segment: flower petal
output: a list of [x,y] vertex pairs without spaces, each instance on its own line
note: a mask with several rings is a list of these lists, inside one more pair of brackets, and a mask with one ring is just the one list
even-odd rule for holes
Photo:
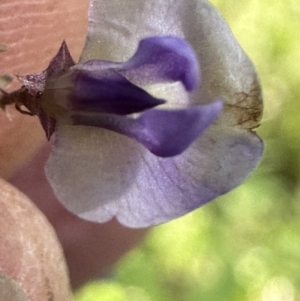
[[74,88],[73,88],[69,98],[71,101],[71,109],[74,110],[86,112],[88,111],[93,112],[111,113],[125,115],[142,111],[156,106],[165,102],[164,100],[153,97],[145,91],[133,84],[121,75],[110,69],[104,70],[97,70],[91,71],[76,69],[74,77]]
[[[158,83],[181,81],[187,91],[193,91],[198,85],[200,77],[200,72],[198,64],[198,60],[193,50],[189,44],[180,38],[172,36],[155,36],[153,37],[145,38],[141,40],[135,53],[127,62],[114,66],[117,71],[133,82],[137,83],[141,86],[150,85]],[[95,60],[86,63],[96,68],[99,65],[100,69],[104,64],[100,61]],[[112,63],[110,67],[113,67]]]
[[[234,38],[230,30],[216,9],[207,0],[147,0],[118,1],[92,0],[89,18],[90,23],[88,35],[84,51],[81,57],[82,62],[99,58],[109,61],[126,62],[134,52],[138,41],[148,36],[161,35],[173,35],[183,38],[189,42],[196,51],[202,68],[202,83],[192,96],[186,98],[186,106],[211,103],[214,99],[222,99],[224,103],[224,110],[214,125],[209,127],[185,152],[178,156],[170,158],[159,158],[134,141],[120,134],[94,127],[80,126],[59,126],[56,135],[57,141],[46,167],[47,176],[58,198],[69,210],[82,217],[93,221],[102,222],[116,216],[121,223],[133,227],[143,227],[163,222],[184,214],[204,204],[219,195],[225,193],[243,182],[257,165],[261,157],[263,148],[262,142],[251,129],[259,124],[262,111],[262,98],[257,76],[252,64]],[[184,99],[175,93],[173,99]],[[159,96],[164,99],[170,99],[167,94]]]
[[142,86],[160,83],[181,81],[187,91],[192,91],[196,89],[199,83],[200,77],[200,73],[198,60],[192,48],[183,40],[179,38],[171,36],[165,36],[163,37],[156,36],[142,39],[134,56],[122,66],[120,71],[128,78]]
[[200,136],[203,132],[216,118],[220,113],[222,109],[222,102],[218,101],[204,106],[196,106],[184,109],[176,110],[148,110],[136,119],[112,115],[96,114],[77,115],[73,116],[74,125],[85,125],[105,128],[127,136],[134,139],[142,144],[154,154],[161,157],[169,157],[179,155],[189,147],[194,140]]
[[56,145],[46,166],[46,173],[57,197],[67,209],[83,218],[98,222],[105,222],[115,215],[122,224],[132,227],[144,227],[164,222],[182,215],[200,206],[240,184],[256,166],[261,156],[263,147],[261,141],[257,136],[239,129],[223,128],[212,126],[181,155],[170,158],[160,158],[149,152],[132,140],[116,133],[94,127],[78,126],[64,126],[59,128],[56,134]]
[[139,87],[156,84],[160,84],[168,82],[181,82],[187,91],[193,91],[197,86],[200,79],[200,74],[197,58],[192,48],[183,40],[179,38],[171,36],[156,36],[143,39],[140,41],[136,53],[125,63],[110,62],[101,60],[92,60],[77,66],[73,69],[72,80],[74,85],[70,97],[72,110],[108,113],[113,113],[122,115],[126,115],[148,109],[164,103],[162,99],[157,99],[151,96]]
[[[108,1],[102,0],[92,0],[90,4],[88,37],[80,61],[85,62],[92,59],[101,59],[111,61],[125,62],[132,56],[139,41],[148,36],[169,35],[180,37],[187,41],[194,49],[201,64],[201,85],[190,100],[195,104],[204,104],[219,98],[224,101],[225,109],[222,115],[223,122],[230,126],[237,125],[248,130],[258,126],[262,115],[262,96],[256,72],[251,62],[235,39],[223,18],[212,4],[205,0],[167,0],[136,0],[126,1],[112,0]],[[160,98],[168,99],[168,94],[160,95]]]

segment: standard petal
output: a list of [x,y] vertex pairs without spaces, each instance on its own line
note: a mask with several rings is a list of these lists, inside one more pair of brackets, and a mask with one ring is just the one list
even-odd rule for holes
[[182,155],[171,158],[160,158],[149,152],[132,140],[122,135],[105,130],[92,127],[78,126],[65,126],[59,128],[56,134],[57,139],[55,147],[46,166],[46,174],[58,198],[66,208],[81,217],[90,220],[98,222],[105,222],[115,215],[121,223],[130,227],[144,227],[165,222],[182,215],[200,206],[240,184],[256,166],[261,156],[263,147],[261,140],[255,135],[240,129],[220,128],[212,126],[189,148]]
[[207,105],[190,107],[185,109],[173,110],[148,110],[136,119],[128,117],[98,114],[84,114],[74,115],[72,119],[75,125],[82,125],[106,128],[134,139],[140,143],[154,154],[161,157],[172,157],[180,154],[188,148],[204,131],[216,118],[220,113],[222,109],[222,102],[218,101]]
[[[189,101],[195,104],[202,104],[221,98],[225,104],[225,109],[222,115],[223,123],[230,126],[235,125],[247,129],[255,128],[259,124],[262,113],[262,100],[260,88],[256,72],[251,62],[235,39],[227,24],[212,4],[205,0],[166,0],[136,0],[126,1],[112,0],[108,1],[102,0],[92,0],[89,13],[89,27],[87,40],[81,58],[82,62],[94,59],[100,59],[111,61],[125,62],[133,55],[140,40],[146,37],[158,35],[171,35],[183,38],[193,47],[201,64],[201,75],[202,81],[200,86]],[[159,97],[169,100],[169,96],[162,93]],[[176,90],[172,98],[176,99]]]

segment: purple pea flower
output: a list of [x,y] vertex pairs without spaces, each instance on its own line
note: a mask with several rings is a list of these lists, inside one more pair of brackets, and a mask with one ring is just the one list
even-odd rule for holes
[[[260,139],[252,130],[258,126],[262,110],[261,94],[256,72],[249,60],[235,40],[226,24],[213,6],[205,0],[150,0],[112,1],[92,0],[90,6],[88,35],[80,63],[64,73],[48,77],[42,101],[46,112],[56,120],[55,143],[46,167],[46,174],[57,197],[67,209],[81,217],[92,221],[103,222],[115,216],[122,224],[132,227],[144,227],[164,222],[187,213],[240,184],[257,165],[262,155],[263,145]],[[200,79],[199,62],[201,66],[201,81]]]

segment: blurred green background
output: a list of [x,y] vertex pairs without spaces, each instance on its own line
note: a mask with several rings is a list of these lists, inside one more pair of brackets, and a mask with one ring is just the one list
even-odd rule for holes
[[255,64],[259,73],[264,91],[265,111],[262,124],[258,131],[266,145],[264,158],[260,166],[244,184],[225,196],[184,217],[155,228],[149,233],[144,242],[124,257],[113,270],[110,278],[93,282],[87,285],[75,294],[75,301],[228,301],[300,301],[300,133],[300,45],[299,41],[300,19],[300,0],[250,0],[246,1],[228,0],[214,0],[213,2],[219,9],[229,24],[238,40]]

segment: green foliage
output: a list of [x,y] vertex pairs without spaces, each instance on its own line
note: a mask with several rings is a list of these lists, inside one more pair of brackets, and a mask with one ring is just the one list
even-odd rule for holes
[[299,59],[300,47],[298,36],[300,25],[300,8],[298,0],[252,0],[246,1],[226,0],[214,0],[231,27],[235,35],[258,69],[264,90],[265,106],[265,113],[259,133],[265,141],[266,147],[263,161],[259,168],[246,183],[223,197],[184,217],[153,229],[149,234],[144,243],[124,257],[116,267],[114,277],[108,281],[94,282],[76,294],[75,301],[100,301],[104,300],[119,301],[135,300],[144,301],[225,301],[251,301],[300,300],[300,150],[299,133],[300,91],[299,87],[300,77]]

